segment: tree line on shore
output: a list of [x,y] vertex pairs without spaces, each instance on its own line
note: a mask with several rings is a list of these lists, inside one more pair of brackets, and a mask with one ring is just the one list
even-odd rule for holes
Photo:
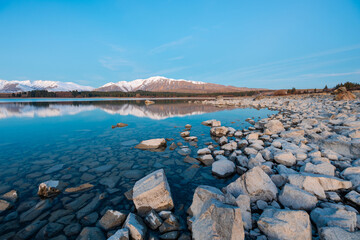
[[328,92],[339,88],[344,87],[348,90],[360,90],[360,83],[346,82],[345,83],[341,83],[330,89],[327,85],[322,89],[298,89],[294,88],[287,90],[286,89],[280,90],[246,91],[242,92],[214,93],[189,93],[167,92],[153,92],[147,91],[125,92],[118,91],[110,92],[89,91],[85,91],[79,92],[80,91],[58,92],[50,92],[46,90],[36,90],[24,92],[10,93],[6,93],[0,94],[0,97],[11,98],[11,97],[18,98],[81,98],[104,97],[111,97],[134,98],[161,98],[184,97],[216,97],[220,95],[228,97],[239,97],[259,95],[260,94],[267,95],[271,94],[276,95],[301,94]]

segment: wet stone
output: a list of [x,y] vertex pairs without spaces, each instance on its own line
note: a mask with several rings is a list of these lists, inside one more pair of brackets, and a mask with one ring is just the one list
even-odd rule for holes
[[45,171],[45,174],[49,174],[62,170],[64,166],[64,164],[58,164],[54,166]]
[[97,220],[99,216],[97,212],[94,212],[84,217],[80,220],[80,223],[83,225],[87,225],[85,226],[91,225],[95,223],[96,223]]
[[21,240],[30,239],[36,233],[45,225],[46,225],[47,221],[45,220],[41,221],[36,221],[30,224],[18,232],[17,233],[14,238],[16,240]]
[[145,223],[153,230],[157,229],[162,223],[163,221],[157,213],[153,210],[152,210],[146,215],[145,219]]
[[78,235],[80,233],[81,229],[81,225],[78,223],[75,223],[68,225],[64,228],[63,232],[64,230],[65,235],[69,237]]
[[57,235],[61,232],[64,227],[64,225],[57,223],[49,223],[46,225],[37,233],[36,238],[37,239],[48,239]]
[[104,240],[106,239],[103,233],[99,228],[95,227],[85,227],[81,232],[77,238],[77,240]]
[[101,228],[107,231],[115,228],[121,225],[122,225],[125,220],[126,216],[127,215],[119,211],[111,210],[107,210],[104,216],[99,220],[98,225]]

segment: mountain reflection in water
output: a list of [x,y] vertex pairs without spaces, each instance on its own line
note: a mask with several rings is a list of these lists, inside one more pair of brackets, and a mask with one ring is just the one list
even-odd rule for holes
[[75,115],[87,111],[92,111],[99,109],[109,114],[116,115],[120,115],[124,116],[129,115],[148,118],[155,120],[160,120],[175,117],[179,117],[193,115],[198,115],[206,113],[215,112],[227,109],[233,109],[234,107],[220,108],[210,105],[197,104],[182,100],[158,100],[154,105],[145,105],[143,101],[138,101],[135,100],[131,101],[92,101],[60,102],[12,102],[0,103],[0,119],[10,118],[14,117],[19,118],[25,117],[29,118],[38,117],[52,117],[70,115]]

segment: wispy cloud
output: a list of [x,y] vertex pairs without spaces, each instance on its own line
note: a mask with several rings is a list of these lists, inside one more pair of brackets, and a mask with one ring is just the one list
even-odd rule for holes
[[184,59],[184,56],[176,56],[178,57],[169,58],[168,61],[174,61]]
[[304,77],[312,78],[329,77],[347,76],[354,75],[360,75],[360,71],[355,71],[351,72],[335,73],[321,73],[307,74],[301,75]]
[[154,48],[149,51],[150,54],[154,54],[158,53],[163,52],[170,48],[181,45],[187,42],[191,39],[192,39],[192,36],[187,36],[180,39],[170,42],[164,44]]
[[360,49],[360,44],[324,51],[299,57],[286,59],[252,66],[237,68],[217,74],[213,74],[209,76],[201,76],[208,81],[215,81],[216,79],[223,78],[230,79],[234,81],[249,81],[253,82],[259,79],[265,82],[272,81],[282,76],[286,76],[284,79],[289,79],[286,75],[293,74],[294,78],[298,77],[303,73],[310,70],[319,69],[320,67],[329,66],[343,62],[354,60],[360,58],[359,56],[337,58],[336,56],[341,56],[342,53],[355,51]]
[[102,57],[104,58],[100,58],[99,61],[103,67],[113,71],[117,71],[122,67],[129,67],[133,69],[134,70],[138,69],[138,68],[137,64],[133,62],[123,58],[117,57]]
[[117,45],[113,44],[108,44],[108,45],[113,51],[120,52],[125,52],[125,49]]

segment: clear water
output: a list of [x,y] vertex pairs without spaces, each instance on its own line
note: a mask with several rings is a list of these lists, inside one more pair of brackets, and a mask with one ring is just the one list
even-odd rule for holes
[[[98,211],[108,207],[119,210],[130,210],[134,205],[124,197],[124,193],[132,187],[136,180],[160,168],[164,168],[170,185],[177,209],[186,209],[191,202],[194,189],[199,185],[203,184],[221,187],[235,179],[217,179],[211,175],[211,167],[201,167],[191,179],[184,179],[187,169],[192,165],[183,161],[184,157],[177,152],[178,148],[172,151],[167,148],[164,152],[152,152],[135,149],[135,145],[142,140],[157,138],[171,138],[175,140],[168,142],[168,147],[172,142],[190,145],[179,136],[187,123],[192,125],[191,136],[198,136],[198,148],[190,146],[192,152],[190,156],[195,158],[197,149],[205,147],[205,143],[213,141],[209,133],[210,128],[202,125],[202,121],[213,119],[220,120],[223,125],[241,129],[247,127],[246,118],[263,118],[275,112],[265,109],[225,109],[207,105],[196,104],[181,100],[157,100],[155,105],[146,106],[143,100],[134,101],[122,100],[97,100],[50,102],[39,101],[21,102],[12,102],[8,100],[0,102],[0,169],[0,195],[12,189],[18,190],[21,199],[14,206],[13,211],[22,203],[32,201],[39,201],[37,194],[38,185],[42,182],[50,179],[63,181],[72,187],[88,182],[95,185],[93,192],[106,192],[107,196]],[[60,194],[54,201],[53,208],[46,211],[50,214],[55,210],[63,208],[62,203],[68,201],[69,195]],[[120,177],[111,188],[100,183],[101,179],[114,176]],[[65,164],[62,170],[49,174],[45,174],[46,170],[58,164]],[[93,169],[104,165],[110,165],[111,169],[104,172],[98,172]],[[128,127],[111,129],[118,122],[127,123]],[[71,197],[78,197],[80,194]]]

